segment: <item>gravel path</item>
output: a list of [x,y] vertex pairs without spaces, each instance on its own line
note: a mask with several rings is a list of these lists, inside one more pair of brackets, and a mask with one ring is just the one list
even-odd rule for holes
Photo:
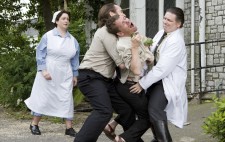
[[[29,128],[30,120],[19,120],[9,117],[0,106],[0,142],[73,142],[74,137],[66,136],[64,135],[65,129],[65,124],[56,124],[45,120],[41,121],[39,125],[41,130],[42,134],[41,136],[36,136],[31,134]],[[209,103],[198,105],[194,104],[190,105],[189,103],[189,120],[191,123],[190,125],[186,126],[182,129],[177,128],[172,125],[169,125],[169,128],[174,141],[175,142],[214,142],[217,140],[214,140],[207,135],[202,132],[201,126],[205,117],[207,117],[214,109],[213,104]],[[75,119],[83,119],[80,124],[75,125],[74,127],[76,131],[79,131],[86,116],[81,117],[80,113],[75,114]],[[144,141],[148,142],[152,139],[152,135],[149,129],[143,136]],[[102,133],[97,142],[110,142],[103,133]],[[118,127],[116,133],[121,133],[122,131],[121,127]]]

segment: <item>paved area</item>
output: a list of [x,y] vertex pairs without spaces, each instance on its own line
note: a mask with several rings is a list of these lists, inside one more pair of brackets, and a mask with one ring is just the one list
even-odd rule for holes
[[[65,129],[64,124],[56,124],[46,121],[40,121],[40,128],[42,132],[42,136],[35,136],[31,134],[29,128],[30,120],[17,120],[7,116],[1,108],[0,111],[0,142],[73,142],[74,138],[64,135]],[[189,116],[188,121],[192,124],[186,126],[182,129],[177,128],[170,124],[169,127],[174,142],[215,142],[216,140],[207,135],[204,134],[201,127],[205,118],[212,112],[215,110],[212,103],[205,103],[200,105],[196,104],[189,104]],[[143,136],[144,141],[148,142],[152,139],[152,135],[149,129]],[[110,140],[102,133],[97,142],[110,142]],[[77,124],[74,128],[78,131],[83,124]],[[116,133],[118,134],[122,132],[121,127],[117,127]],[[80,119],[78,113],[76,119]]]

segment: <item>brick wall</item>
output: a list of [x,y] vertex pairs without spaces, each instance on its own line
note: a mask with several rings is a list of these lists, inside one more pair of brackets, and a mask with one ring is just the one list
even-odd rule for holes
[[[210,41],[225,40],[225,0],[206,0],[205,6],[206,18],[205,25],[206,23],[205,33],[206,41]],[[225,42],[214,42],[216,43],[211,43],[205,44],[206,54],[206,65],[216,65],[225,64]],[[206,86],[202,89],[205,90],[211,90],[218,89],[218,88],[219,84],[223,84],[219,87],[221,90],[221,88],[225,89],[225,66],[220,66],[222,67],[217,67],[207,68],[206,71]],[[186,44],[191,42],[191,0],[185,0],[185,5],[184,9],[185,15],[185,21],[184,30],[185,40]],[[195,42],[198,42],[199,38],[199,5],[198,0],[195,0]],[[199,92],[199,74],[200,76],[199,70],[195,70],[195,92]],[[199,67],[199,47],[195,45],[195,67]],[[191,57],[190,52],[191,47],[187,45],[188,57],[188,68],[190,68]],[[190,70],[188,73],[187,88],[187,90],[190,94],[190,87],[191,83],[190,81],[191,77],[190,74]],[[221,92],[219,93],[224,93],[225,91]]]

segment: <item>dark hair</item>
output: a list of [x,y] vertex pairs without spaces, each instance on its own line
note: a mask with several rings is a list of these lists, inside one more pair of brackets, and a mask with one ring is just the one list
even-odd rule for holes
[[115,4],[113,3],[109,3],[104,5],[103,5],[99,11],[98,16],[98,27],[103,27],[106,23],[107,20],[111,17],[109,13],[112,12],[116,13],[116,11]]
[[117,33],[120,32],[119,28],[115,25],[115,21],[118,19],[119,19],[120,16],[119,15],[115,15],[111,17],[107,20],[106,24],[107,30],[108,32],[117,36]]
[[67,10],[64,10],[60,11],[56,17],[54,25],[55,25],[56,28],[57,26],[56,21],[58,21],[63,14],[64,13],[68,14],[69,18],[69,22],[70,20],[70,12],[66,11]]
[[173,7],[166,10],[166,12],[168,12],[172,13],[176,15],[176,20],[177,22],[181,22],[180,28],[182,28],[184,23],[184,14],[183,10],[177,7]]

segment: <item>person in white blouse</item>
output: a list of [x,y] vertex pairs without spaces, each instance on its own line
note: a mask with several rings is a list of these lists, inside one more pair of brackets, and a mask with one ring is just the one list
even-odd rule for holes
[[72,126],[72,122],[74,115],[74,104],[72,91],[73,87],[77,85],[77,81],[79,62],[79,55],[80,49],[78,41],[67,31],[70,21],[70,12],[62,10],[54,13],[52,21],[56,27],[43,35],[41,40],[36,49],[37,71],[36,77],[33,86],[30,97],[24,101],[29,109],[30,109],[33,116],[33,119],[30,125],[30,130],[33,135],[41,135],[41,131],[39,129],[39,123],[43,115],[53,116],[63,118],[65,119],[66,126],[65,135],[67,135],[75,137],[76,133]]
[[[153,39],[154,42],[152,48],[151,46],[151,51],[155,53],[155,64],[148,74],[141,78],[138,83],[134,85],[130,88],[131,92],[135,93],[140,92],[144,89],[147,91],[146,94],[149,100],[148,105],[148,111],[154,135],[155,133],[153,142],[172,142],[172,138],[169,132],[167,120],[176,126],[182,128],[187,118],[187,98],[186,89],[185,85],[187,76],[187,56],[185,44],[182,33],[180,29],[183,27],[184,19],[184,14],[182,9],[175,7],[166,10],[164,17],[163,24],[163,29],[157,33]],[[167,35],[161,43],[162,44],[158,43],[165,32]]]

